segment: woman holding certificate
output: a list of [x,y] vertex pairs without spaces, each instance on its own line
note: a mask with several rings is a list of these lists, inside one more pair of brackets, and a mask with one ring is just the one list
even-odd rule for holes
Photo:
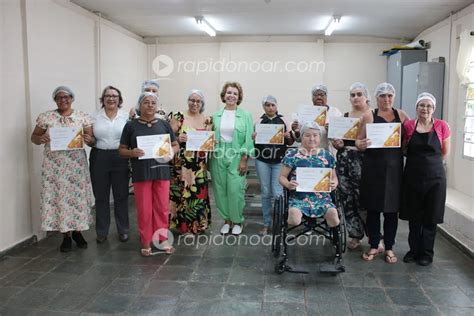
[[424,92],[418,96],[416,104],[417,119],[404,121],[405,132],[404,145],[406,149],[406,163],[404,173],[402,207],[400,213],[400,218],[409,221],[409,232],[408,241],[410,249],[403,259],[404,263],[416,261],[418,265],[427,266],[433,262],[433,250],[437,224],[442,223],[444,215],[446,196],[446,177],[443,162],[450,150],[450,130],[448,125],[445,121],[433,118],[433,114],[436,108],[436,99],[432,94]]
[[397,110],[392,107],[395,95],[395,88],[390,84],[385,82],[377,85],[375,93],[378,108],[365,114],[361,117],[361,127],[356,145],[360,150],[365,151],[362,167],[360,190],[361,206],[367,209],[367,227],[369,239],[370,250],[362,254],[363,260],[372,261],[379,254],[380,230],[380,213],[384,214],[383,239],[385,246],[385,261],[390,264],[395,264],[398,260],[392,249],[394,244],[398,225],[398,213],[400,206],[403,165],[403,158],[400,140],[402,136],[401,124],[409,118],[403,110]]
[[42,167],[40,213],[41,211],[41,229],[45,231],[60,231],[63,235],[63,241],[60,247],[60,252],[68,252],[72,250],[72,239],[79,248],[87,248],[87,243],[80,232],[88,229],[92,222],[91,209],[93,202],[92,190],[86,154],[83,143],[92,144],[92,118],[84,112],[71,108],[75,97],[72,90],[65,86],[59,86],[53,91],[52,98],[56,103],[57,109],[41,113],[36,120],[37,124],[31,136],[31,141],[37,145],[44,145],[44,155]]
[[[209,226],[211,217],[210,210],[210,203],[208,194],[207,161],[207,151],[213,148],[204,148],[207,141],[213,142],[214,138],[211,132],[207,132],[207,126],[206,122],[208,118],[203,114],[205,106],[205,100],[202,91],[198,90],[192,90],[187,97],[188,109],[183,115],[181,112],[173,112],[169,114],[170,123],[178,136],[177,137],[180,146],[180,150],[173,160],[173,169],[174,173],[170,189],[170,227],[178,229],[181,234],[199,234],[204,232]],[[186,149],[189,136],[191,138],[202,134],[195,134],[203,131],[208,138],[199,148],[203,150]]]
[[253,149],[253,142],[252,138],[253,130],[253,122],[252,115],[247,111],[239,107],[243,97],[243,93],[241,85],[236,82],[227,82],[223,87],[220,95],[221,101],[225,104],[224,108],[216,112],[212,116],[213,130],[215,133],[215,138],[216,142],[215,151],[211,157],[210,166],[212,177],[213,192],[215,196],[217,209],[219,213],[225,221],[220,231],[221,234],[228,234],[232,228],[232,234],[237,235],[241,234],[242,230],[242,224],[244,220],[243,211],[245,204],[244,198],[246,183],[247,160]]
[[[282,161],[283,164],[279,180],[281,185],[290,190],[288,202],[288,225],[299,225],[303,215],[311,218],[322,217],[326,219],[328,226],[338,230],[340,221],[336,207],[332,200],[329,192],[337,188],[338,181],[335,169],[336,161],[330,152],[325,149],[319,147],[321,138],[321,127],[314,122],[306,122],[301,129],[301,146],[297,149],[289,149]],[[308,174],[312,171],[317,171],[320,167],[326,173],[318,183],[314,185],[315,178],[312,174],[304,179],[299,179],[299,169],[305,168],[306,172],[300,173],[302,176],[306,173]],[[319,188],[321,183],[326,185],[320,186],[326,188]],[[305,179],[310,183],[303,183]],[[333,236],[339,236],[336,232]],[[299,189],[305,187],[310,189]]]
[[[360,205],[360,190],[359,190],[362,166],[362,162],[364,153],[358,150],[355,146],[355,140],[357,139],[361,116],[370,110],[369,105],[369,93],[366,85],[358,82],[351,84],[349,98],[352,109],[344,114],[344,118],[351,118],[350,122],[351,128],[343,135],[342,139],[335,139],[331,142],[337,150],[337,163],[336,168],[339,180],[338,193],[340,205],[344,211],[348,233],[351,238],[348,244],[348,249],[355,249],[360,246],[366,230],[365,224],[366,218],[366,213]],[[330,128],[334,128],[334,123]]]
[[158,105],[158,97],[153,93],[145,92],[140,95],[137,108],[139,117],[132,121],[127,122],[123,130],[120,141],[119,154],[124,158],[130,158],[132,167],[132,180],[134,188],[139,230],[142,248],[141,255],[147,257],[152,255],[152,240],[157,248],[169,254],[175,250],[168,242],[166,233],[168,228],[168,213],[170,178],[170,167],[168,163],[179,149],[175,136],[169,123],[154,116]]
[[259,232],[260,235],[266,235],[269,231],[272,220],[271,211],[273,199],[282,194],[282,188],[279,183],[279,179],[281,168],[281,161],[286,152],[287,146],[292,144],[294,141],[291,137],[289,132],[291,129],[290,125],[282,115],[278,113],[276,98],[270,95],[263,98],[262,103],[264,114],[256,121],[255,128],[255,161],[256,169],[260,184],[262,203],[262,209],[264,225]]
[[97,243],[102,243],[106,241],[109,232],[110,220],[110,190],[112,189],[114,205],[114,214],[118,235],[118,239],[122,242],[126,242],[129,238],[128,196],[129,194],[129,169],[128,160],[120,157],[118,151],[120,139],[123,129],[128,119],[127,113],[121,110],[123,99],[120,90],[112,86],[107,86],[103,91],[100,100],[102,107],[95,116],[95,121],[93,125],[94,138],[95,142],[90,154],[90,170],[93,189],[95,198],[96,214],[96,239]]

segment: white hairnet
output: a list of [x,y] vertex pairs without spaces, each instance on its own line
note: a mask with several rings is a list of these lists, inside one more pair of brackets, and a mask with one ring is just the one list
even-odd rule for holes
[[54,101],[55,99],[57,94],[61,92],[63,92],[69,95],[72,99],[74,102],[75,96],[74,92],[68,87],[66,86],[57,86],[59,87],[55,88],[52,94],[52,97]]
[[321,128],[317,123],[313,121],[308,121],[310,122],[305,122],[302,126],[300,130],[301,134],[301,138],[304,134],[306,130],[307,131],[309,129],[313,129],[317,130],[320,135],[321,135]]
[[321,84],[317,84],[312,87],[311,93],[313,96],[315,92],[319,90],[323,91],[327,96],[328,92],[328,88],[325,85]]
[[201,100],[201,108],[199,112],[201,113],[204,112],[205,106],[205,99],[204,95],[202,91],[198,89],[192,89],[189,94],[187,100],[189,100],[192,94],[195,94],[199,96]]
[[266,102],[271,103],[277,106],[278,105],[277,100],[274,96],[270,95],[265,96],[262,100],[262,106],[264,106]]
[[146,97],[150,96],[154,98],[158,107],[158,103],[159,99],[157,95],[153,93],[149,92],[144,92],[140,94],[136,107],[136,111],[138,116],[141,116],[140,107],[141,103],[145,97]]
[[150,86],[154,86],[158,89],[160,89],[160,84],[155,80],[145,80],[142,84],[142,92],[144,92],[145,88]]
[[388,94],[395,95],[395,89],[392,84],[385,82],[378,84],[375,90],[375,96],[377,97],[383,94]]
[[436,107],[436,99],[431,93],[425,92],[423,92],[419,94],[417,98],[416,105],[422,100],[430,100],[433,104],[435,110]]
[[363,90],[362,91],[363,95],[367,98],[367,101],[370,101],[370,95],[367,87],[365,84],[358,82],[354,82],[350,87],[350,93],[352,93],[352,90],[357,89]]

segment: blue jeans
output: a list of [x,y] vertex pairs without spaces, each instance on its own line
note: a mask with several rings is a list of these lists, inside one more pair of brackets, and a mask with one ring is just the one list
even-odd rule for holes
[[279,179],[281,167],[281,163],[273,164],[266,163],[255,159],[256,170],[260,182],[260,186],[262,201],[262,212],[263,216],[264,226],[269,227],[271,226],[272,218],[271,214],[272,204],[272,200],[281,195],[282,193],[282,187],[279,183]]

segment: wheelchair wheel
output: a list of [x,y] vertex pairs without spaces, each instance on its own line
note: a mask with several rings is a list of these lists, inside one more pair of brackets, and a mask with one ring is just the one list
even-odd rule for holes
[[337,212],[339,213],[340,221],[340,227],[339,231],[340,237],[339,235],[340,245],[340,253],[342,254],[346,252],[346,242],[347,238],[346,225],[345,214],[342,212]]
[[283,214],[284,210],[284,204],[283,197],[279,197],[279,198],[275,200],[274,207],[273,217],[272,238],[272,251],[275,258],[279,257],[281,253],[282,241]]

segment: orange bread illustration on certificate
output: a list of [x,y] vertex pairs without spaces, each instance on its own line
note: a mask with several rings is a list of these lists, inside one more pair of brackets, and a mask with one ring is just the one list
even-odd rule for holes
[[327,171],[324,175],[322,179],[314,186],[313,190],[316,192],[330,192],[330,177],[331,171]]
[[390,135],[384,143],[384,147],[400,147],[400,134],[401,126],[399,123],[393,130],[392,134]]
[[270,144],[283,144],[284,142],[284,128],[282,127],[278,129],[277,133],[273,136],[271,138],[269,141]]
[[205,142],[200,146],[199,151],[212,151],[214,150],[214,146],[215,142],[214,133],[211,133],[211,134]]
[[357,120],[349,130],[343,135],[343,139],[352,140],[358,139],[357,138],[360,124],[360,120]]
[[326,117],[327,109],[324,107],[319,115],[315,118],[314,122],[315,122],[320,126],[325,126],[326,122]]
[[163,139],[163,143],[159,146],[158,150],[155,152],[155,156],[158,158],[168,156],[171,150],[171,145],[169,135],[166,135]]
[[74,137],[69,143],[67,146],[68,149],[81,149],[84,147],[83,144],[83,130],[82,128],[77,131],[75,136]]

